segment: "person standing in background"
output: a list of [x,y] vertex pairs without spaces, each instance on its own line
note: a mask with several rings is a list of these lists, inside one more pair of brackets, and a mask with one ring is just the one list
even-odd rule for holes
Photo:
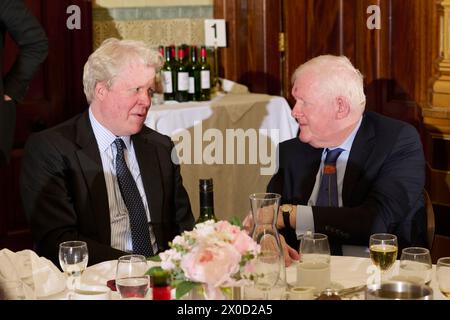
[[2,70],[2,76],[0,79],[0,104],[0,167],[5,166],[9,161],[14,136],[16,117],[16,104],[24,99],[29,84],[38,68],[47,56],[48,48],[48,41],[45,33],[38,21],[27,8],[22,0],[0,0],[0,56],[4,57],[5,36],[8,32],[17,45],[19,50],[13,65],[9,71]]

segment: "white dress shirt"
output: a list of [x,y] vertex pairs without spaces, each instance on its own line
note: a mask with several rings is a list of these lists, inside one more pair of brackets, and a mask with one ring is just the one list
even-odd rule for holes
[[[136,157],[132,140],[129,136],[125,136],[117,137],[110,131],[99,123],[89,108],[89,117],[98,146],[102,163],[107,192],[110,216],[111,232],[111,247],[131,253],[133,251],[128,211],[122,197],[117,178],[115,160],[117,152],[116,146],[114,142],[116,138],[120,138],[125,142],[124,156],[128,167],[135,181],[143,202],[147,217],[147,222],[151,221],[149,212],[149,208],[141,177],[139,166]],[[149,222],[150,237],[152,244],[153,252],[157,252],[157,246],[155,237]]]

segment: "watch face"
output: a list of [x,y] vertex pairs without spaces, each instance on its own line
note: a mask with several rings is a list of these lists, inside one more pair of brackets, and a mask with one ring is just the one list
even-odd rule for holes
[[292,206],[289,204],[285,204],[281,206],[281,210],[284,212],[290,212],[292,210]]

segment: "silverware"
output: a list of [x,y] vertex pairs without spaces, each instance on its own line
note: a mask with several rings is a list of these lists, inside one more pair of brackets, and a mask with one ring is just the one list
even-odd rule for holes
[[337,291],[337,294],[342,297],[342,296],[346,296],[352,294],[354,294],[358,292],[362,291],[366,289],[366,285],[359,285],[361,286],[356,286],[348,288],[345,288]]

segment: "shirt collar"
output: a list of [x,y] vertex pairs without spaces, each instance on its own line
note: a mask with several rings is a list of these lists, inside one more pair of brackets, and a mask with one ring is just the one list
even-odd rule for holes
[[329,149],[332,150],[338,148],[340,148],[344,150],[345,151],[350,151],[351,148],[356,135],[359,129],[362,122],[362,116],[359,120],[357,125],[352,131],[345,141],[340,145],[335,148]]
[[103,152],[107,151],[116,138],[121,138],[124,142],[127,149],[130,150],[131,145],[131,141],[130,136],[121,136],[119,137],[115,135],[101,124],[97,120],[93,114],[90,106],[89,111],[89,117],[100,151]]

